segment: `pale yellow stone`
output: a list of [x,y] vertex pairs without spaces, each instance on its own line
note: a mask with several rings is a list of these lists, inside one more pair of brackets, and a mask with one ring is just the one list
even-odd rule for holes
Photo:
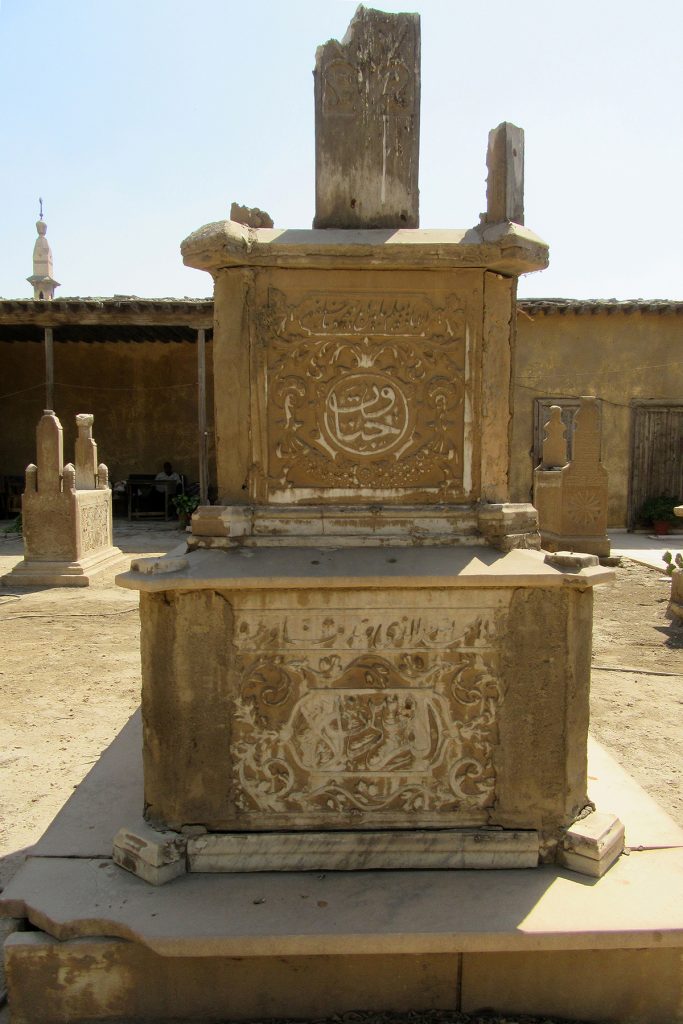
[[607,533],[607,516],[608,494],[607,473],[601,461],[601,434],[599,409],[595,397],[582,397],[580,407],[576,414],[573,456],[571,462],[558,468],[556,464],[567,455],[560,435],[562,428],[559,407],[553,407],[553,415],[547,425],[548,439],[544,444],[543,462],[534,472],[534,504],[538,510],[542,545],[548,551],[566,550],[591,553],[598,556],[609,556],[610,542]]
[[5,585],[20,586],[38,585],[87,586],[92,575],[112,565],[122,557],[120,550],[113,546],[111,492],[107,484],[106,467],[97,465],[97,449],[92,437],[92,415],[80,413],[77,419],[79,435],[76,445],[76,465],[63,463],[63,430],[54,412],[47,410],[37,426],[37,464],[27,467],[25,491],[22,498],[22,520],[25,557],[5,578]]

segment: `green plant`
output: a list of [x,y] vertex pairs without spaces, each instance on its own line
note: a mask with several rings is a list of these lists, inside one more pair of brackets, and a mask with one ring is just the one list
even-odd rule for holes
[[673,510],[680,502],[679,498],[663,494],[658,496],[647,499],[640,508],[639,515],[639,520],[646,526],[652,525],[656,522],[663,522],[672,523],[677,522]]
[[181,517],[189,518],[199,504],[199,496],[193,495],[179,494],[172,498],[172,502],[180,518]]
[[6,535],[13,534],[22,534],[23,530],[22,514],[20,513],[9,526],[5,527],[2,532]]
[[683,556],[680,552],[676,554],[674,559],[670,551],[667,551],[662,555],[662,559],[665,563],[665,574],[671,577],[676,569],[683,569]]

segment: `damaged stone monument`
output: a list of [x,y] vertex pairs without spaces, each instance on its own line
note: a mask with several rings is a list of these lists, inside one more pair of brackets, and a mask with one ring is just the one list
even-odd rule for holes
[[551,406],[549,421],[544,426],[545,433],[541,463],[534,472],[534,504],[538,512],[542,547],[549,551],[587,552],[603,558],[610,555],[610,542],[607,532],[608,483],[606,470],[600,460],[601,435],[599,406],[595,397],[582,397],[574,419],[575,429],[572,461],[568,462],[566,437],[559,406]]
[[75,462],[63,465],[63,429],[54,411],[46,409],[36,429],[37,463],[26,468],[26,485],[22,500],[22,522],[25,552],[24,559],[6,578],[6,585],[87,586],[93,574],[111,565],[122,557],[120,550],[113,546],[112,525],[112,503],[107,467],[97,462],[97,446],[92,435],[93,416],[89,413],[76,415],[77,436],[75,444]]
[[[419,108],[419,18],[359,9],[342,44],[332,41],[318,50],[316,66],[317,227],[310,231],[259,229],[228,221],[202,227],[181,246],[185,264],[211,272],[215,282],[214,366],[216,389],[217,469],[221,505],[198,509],[185,559],[137,561],[119,582],[141,592],[145,795],[146,817],[164,836],[137,835],[124,826],[115,843],[116,861],[151,880],[164,881],[174,872],[423,867],[527,867],[560,858],[574,822],[587,812],[586,751],[593,585],[611,576],[585,559],[560,566],[540,552],[535,509],[508,502],[509,433],[517,276],[547,265],[547,246],[510,215],[523,219],[523,132],[505,123],[490,133],[488,211],[477,228],[458,231],[418,230],[416,173]],[[609,844],[582,845],[590,870],[604,871],[621,849],[618,823]],[[189,826],[204,832],[183,842],[180,833]]]
[[[547,246],[522,225],[522,131],[504,122],[489,137],[487,211],[474,229],[419,231],[416,193],[394,147],[418,141],[405,127],[418,113],[419,20],[360,9],[343,43],[327,43],[317,58],[316,105],[344,106],[351,152],[345,154],[341,127],[326,165],[318,161],[318,214],[329,221],[313,230],[277,230],[262,223],[263,211],[236,209],[234,220],[205,226],[182,243],[185,263],[211,272],[215,282],[214,373],[219,504],[197,510],[189,543],[159,559],[137,559],[118,582],[140,592],[143,721],[132,719],[72,797],[0,898],[0,907],[20,927],[5,943],[10,1008],[21,1024],[298,1019],[376,1019],[374,1011],[477,1010],[682,1024],[680,887],[683,834],[633,784],[591,740],[589,777],[586,759],[593,586],[613,577],[593,556],[541,552],[535,508],[508,502],[508,471],[517,276],[546,266]],[[357,222],[348,224],[344,190],[353,180],[354,159],[368,169]],[[628,813],[630,857],[618,857],[625,838],[612,801]],[[372,101],[358,109],[357,84]],[[332,91],[325,101],[326,60]]]

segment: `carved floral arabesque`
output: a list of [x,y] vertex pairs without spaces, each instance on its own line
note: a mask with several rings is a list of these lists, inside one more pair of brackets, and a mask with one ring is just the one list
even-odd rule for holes
[[305,614],[293,612],[278,622],[261,620],[262,613],[243,614],[236,629],[237,669],[241,680],[233,711],[233,762],[235,802],[245,818],[265,812],[304,816],[322,823],[336,813],[364,814],[399,821],[403,811],[441,816],[450,822],[481,816],[495,800],[495,774],[491,752],[497,738],[496,717],[504,694],[498,675],[498,654],[492,639],[502,625],[491,610],[450,619],[446,613],[422,615],[419,610],[367,615],[353,623],[348,615],[329,611]]
[[79,509],[81,542],[81,546],[84,553],[107,547],[111,544],[109,532],[109,511],[107,506],[103,501],[96,504],[81,505]]
[[413,26],[405,24],[398,38],[392,32],[384,34],[378,26],[376,35],[368,35],[356,50],[357,60],[347,60],[348,48],[342,45],[331,49],[331,56],[322,66],[322,111],[324,116],[358,117],[363,112],[376,112],[385,115],[413,115],[415,106],[415,77],[408,64],[414,52]]
[[465,380],[465,314],[458,296],[450,294],[441,307],[420,293],[374,298],[359,294],[311,295],[292,305],[280,291],[272,288],[258,326],[267,340],[269,475],[273,487],[360,488],[434,488],[442,499],[452,499],[462,492],[463,419]]

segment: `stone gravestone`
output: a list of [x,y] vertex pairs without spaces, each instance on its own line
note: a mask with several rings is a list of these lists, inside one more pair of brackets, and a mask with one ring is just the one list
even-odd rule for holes
[[420,105],[420,23],[418,14],[391,14],[359,7],[342,42],[333,39],[318,48],[314,73],[316,133],[316,209],[314,228],[417,228],[419,221],[418,173]]
[[91,576],[121,558],[121,551],[113,546],[112,527],[112,501],[106,465],[97,463],[97,447],[92,435],[93,415],[80,413],[76,418],[78,433],[75,446],[75,464],[63,464],[63,428],[53,411],[46,409],[37,427],[37,464],[28,465],[26,472],[26,486],[22,499],[22,519],[25,553],[24,559],[6,578],[7,585],[17,586],[38,584],[61,586],[87,586]]
[[[587,809],[586,751],[593,585],[613,577],[589,556],[569,561],[569,574],[540,551],[535,509],[507,501],[516,277],[547,265],[547,246],[489,201],[492,219],[469,231],[376,230],[384,169],[373,138],[388,116],[384,92],[368,90],[368,107],[349,111],[349,131],[339,133],[327,164],[318,160],[318,215],[331,230],[282,231],[227,222],[206,225],[181,245],[185,264],[212,272],[215,284],[214,370],[216,386],[218,505],[197,510],[185,556],[135,561],[118,582],[141,592],[145,803],[148,833],[122,828],[113,847],[117,863],[156,883],[185,871],[387,868],[526,867],[567,856],[589,873],[601,873],[618,854],[623,831],[613,820],[573,827]],[[356,71],[396,53],[411,72],[408,95],[416,99],[416,18],[360,11],[344,44],[329,44],[317,55],[317,151],[327,148],[324,74],[334,56],[335,103],[355,104]],[[355,165],[365,168],[368,203],[354,209],[353,225],[341,200],[324,205],[335,165],[341,181]],[[502,175],[505,195],[514,194],[519,180],[505,150],[491,147],[488,177]],[[400,200],[392,208],[416,220],[417,209]],[[359,134],[361,119],[374,128],[372,141]]]
[[545,550],[586,552],[604,557],[610,554],[610,541],[607,535],[607,513],[608,491],[607,473],[600,460],[601,431],[599,406],[595,397],[582,397],[580,406],[575,415],[574,451],[572,461],[568,462],[560,407],[552,406],[550,419],[545,425],[542,462],[534,473],[534,503],[538,511],[542,545]]

